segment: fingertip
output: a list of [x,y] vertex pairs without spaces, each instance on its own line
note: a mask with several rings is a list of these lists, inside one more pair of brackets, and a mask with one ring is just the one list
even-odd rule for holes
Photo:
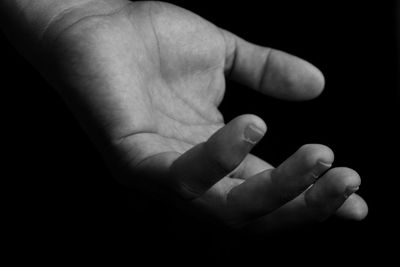
[[368,214],[369,210],[368,206],[364,199],[358,195],[356,194],[352,194],[343,204],[336,212],[336,215],[344,219],[354,220],[356,221],[360,221],[366,218]]
[[248,125],[252,125],[257,128],[264,134],[265,134],[267,130],[267,126],[265,122],[259,117],[257,115],[249,114],[244,114],[239,116],[233,120],[232,121],[236,120],[238,121],[238,125],[243,125],[243,128],[247,126]]
[[350,196],[353,193],[358,190],[358,189],[361,184],[361,179],[359,174],[355,170],[345,167],[337,167],[330,170],[327,176],[331,179],[326,179],[331,188],[331,192],[338,195],[343,194],[346,196]]
[[305,84],[309,86],[308,92],[308,96],[307,94],[308,99],[312,99],[317,97],[323,92],[325,85],[325,78],[322,72],[316,67],[310,63],[306,62],[310,65],[310,69],[309,73],[310,77],[309,84]]
[[252,117],[252,124],[253,124],[259,129],[260,129],[263,134],[265,134],[266,133],[268,128],[266,124],[260,117],[253,115],[252,114],[253,119]]
[[320,70],[316,67],[315,67],[317,74],[316,73],[319,87],[317,88],[319,91],[319,95],[324,90],[326,81],[325,82],[325,77],[322,72],[321,70]]
[[270,73],[267,80],[269,81],[271,85],[275,85],[277,88],[276,92],[279,93],[278,97],[289,100],[298,101],[313,99],[321,94],[325,85],[325,80],[324,76],[320,70],[312,64],[307,61],[300,58],[281,51],[274,50],[271,53],[271,65],[277,66]]
[[355,208],[353,212],[353,216],[352,219],[358,221],[364,220],[367,217],[369,210],[368,206],[364,200],[362,203],[360,202],[357,207],[358,208]]
[[302,146],[301,146],[296,154],[300,157],[303,157],[303,161],[305,165],[309,168],[313,168],[317,163],[320,163],[328,167],[330,167],[332,164],[334,160],[334,152],[328,147],[324,145],[320,144],[307,144]]
[[[229,139],[234,140],[241,140],[251,145],[254,145],[260,141],[263,137],[267,131],[267,127],[264,121],[259,117],[255,115],[251,114],[245,114],[235,118],[226,125],[227,129],[228,129],[224,135],[220,135],[225,139],[229,135],[233,134],[235,137]],[[240,139],[236,139],[239,135]]]
[[319,96],[322,92],[324,88],[325,84],[325,80],[324,76],[320,70],[316,67],[310,63],[304,60],[300,59],[302,62],[302,66],[298,66],[298,70],[297,71],[299,76],[297,83],[298,83],[297,88],[298,95],[299,99],[297,100],[308,100],[313,99]]

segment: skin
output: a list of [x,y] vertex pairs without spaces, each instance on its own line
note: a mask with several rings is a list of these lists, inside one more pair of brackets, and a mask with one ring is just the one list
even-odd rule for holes
[[[367,215],[367,206],[364,200],[355,193],[361,182],[359,175],[352,169],[342,167],[330,168],[334,160],[332,149],[320,144],[306,144],[276,168],[248,152],[266,133],[267,127],[261,118],[251,114],[242,115],[227,123],[218,109],[225,93],[225,79],[233,79],[263,94],[291,101],[307,100],[318,96],[324,88],[324,79],[320,71],[306,61],[279,51],[251,44],[188,11],[170,4],[158,2],[96,1],[84,1],[60,12],[48,16],[49,20],[31,31],[35,49],[31,53],[16,36],[11,38],[59,91],[89,134],[97,144],[118,180],[128,186],[135,186],[157,197],[174,203],[180,208],[202,218],[212,218],[229,227],[244,229],[250,233],[267,234],[282,228],[293,228],[303,224],[321,221],[334,214],[346,219],[361,220]],[[23,9],[29,13],[29,6]]]

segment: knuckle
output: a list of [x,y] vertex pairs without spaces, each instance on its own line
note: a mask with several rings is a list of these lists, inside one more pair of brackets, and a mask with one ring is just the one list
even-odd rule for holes
[[177,184],[176,189],[177,192],[179,196],[185,200],[187,200],[189,201],[197,198],[203,194],[197,189],[195,189],[185,183],[181,182]]
[[205,143],[204,148],[205,149],[206,157],[208,160],[211,166],[211,168],[214,168],[217,172],[222,173],[227,173],[225,174],[232,172],[236,167],[240,165],[242,158],[232,153],[233,154],[228,154],[222,153],[223,150],[212,149],[208,143]]
[[317,197],[309,192],[307,192],[304,197],[305,202],[307,206],[308,212],[311,214],[309,215],[314,221],[319,222],[321,222],[327,219],[330,215],[329,209],[327,203],[326,203],[322,201]]

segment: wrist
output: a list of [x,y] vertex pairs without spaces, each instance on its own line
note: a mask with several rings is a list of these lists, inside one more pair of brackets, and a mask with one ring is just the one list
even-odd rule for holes
[[13,29],[18,25],[35,32],[41,32],[54,20],[66,11],[87,3],[94,0],[69,0],[65,1],[61,0],[1,0],[0,7],[1,23],[5,30],[9,30]]
[[107,13],[126,5],[130,1],[124,0],[1,0],[0,7],[0,23],[3,29],[13,43],[26,55],[26,52],[31,53],[35,53],[42,48],[43,43],[47,43],[51,39],[55,38],[62,31],[81,19],[89,16]]

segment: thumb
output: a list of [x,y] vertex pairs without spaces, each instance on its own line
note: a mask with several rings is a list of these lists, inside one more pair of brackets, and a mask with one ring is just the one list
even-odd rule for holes
[[173,183],[181,196],[186,199],[193,199],[199,197],[221,179],[233,171],[242,161],[256,143],[262,138],[266,131],[266,125],[260,118],[254,115],[243,115],[234,119],[216,132],[206,141],[197,145],[183,154],[175,160],[170,169],[170,176],[175,182]]

